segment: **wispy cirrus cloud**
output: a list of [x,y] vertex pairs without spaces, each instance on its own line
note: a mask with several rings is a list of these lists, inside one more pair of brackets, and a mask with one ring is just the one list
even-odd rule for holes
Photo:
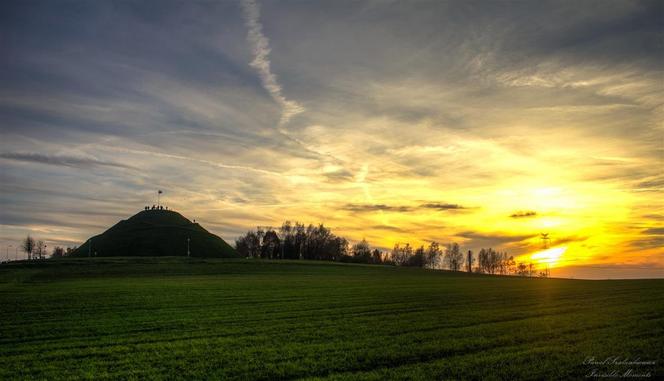
[[271,50],[269,40],[263,33],[263,27],[260,21],[260,5],[254,0],[242,0],[241,4],[243,9],[246,25],[248,29],[247,41],[251,44],[253,56],[253,60],[250,64],[258,73],[262,83],[265,89],[270,95],[280,106],[282,110],[279,123],[279,127],[285,125],[292,117],[305,111],[304,107],[297,102],[286,98],[283,94],[283,89],[276,75],[272,72],[270,59],[269,55]]
[[98,166],[131,169],[137,169],[130,165],[120,163],[111,161],[106,161],[88,156],[78,156],[51,154],[47,154],[28,152],[7,152],[5,153],[0,153],[0,158],[3,159],[24,162],[70,167],[83,168],[100,167]]
[[[165,202],[229,240],[255,224],[277,225],[285,219],[326,223],[352,241],[366,238],[375,246],[389,248],[398,242],[456,241],[471,249],[490,246],[517,255],[541,249],[536,234],[550,232],[552,245],[566,245],[566,255],[588,263],[590,257],[603,256],[620,263],[632,256],[664,263],[658,229],[662,222],[661,129],[661,50],[656,37],[662,28],[657,4],[650,2],[610,2],[598,13],[594,4],[557,2],[529,4],[430,2],[414,6],[410,2],[322,1],[315,3],[242,0],[235,2],[161,2],[157,12],[151,2],[89,3],[73,12],[69,5],[50,2],[2,2],[0,30],[7,53],[0,57],[0,105],[1,153],[37,154],[0,158],[0,189],[4,219],[3,234],[12,245],[29,231],[49,240],[83,241],[99,229],[82,227],[90,220],[107,227],[151,201],[155,188],[166,190]],[[77,215],[71,202],[92,212],[90,216]],[[124,28],[101,28],[109,21]],[[132,172],[113,165],[136,166]]]

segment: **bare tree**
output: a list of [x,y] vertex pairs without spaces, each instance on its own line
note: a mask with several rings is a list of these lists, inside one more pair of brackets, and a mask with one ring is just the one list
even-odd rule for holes
[[51,257],[55,258],[59,257],[63,257],[65,254],[65,249],[59,246],[55,246],[53,249],[51,256]]
[[364,239],[352,246],[352,250],[351,248],[352,255],[355,259],[364,263],[368,263],[371,262],[371,255],[372,257],[371,249],[368,242]]
[[447,245],[445,252],[445,261],[449,269],[453,271],[459,271],[463,263],[463,256],[460,249],[459,245],[456,243],[452,243]]
[[35,252],[37,258],[39,259],[43,259],[46,255],[46,246],[44,242],[45,241],[39,240],[36,245],[35,247],[34,254]]
[[442,251],[438,242],[433,241],[429,245],[426,252],[425,257],[425,262],[427,267],[434,269],[436,268],[442,256]]
[[467,268],[467,272],[470,273],[472,272],[473,257],[473,253],[470,249],[467,254],[466,264]]
[[36,244],[34,239],[29,235],[22,241],[21,247],[23,251],[27,254],[29,260],[33,259],[32,258],[32,255],[35,249]]
[[249,231],[243,236],[242,236],[235,241],[236,249],[242,256],[247,257],[251,257],[255,258],[260,256],[261,248],[261,243],[258,235],[254,231]]
[[420,247],[416,249],[413,255],[408,258],[407,265],[413,267],[425,267],[425,251],[424,246],[420,246]]
[[511,256],[505,260],[505,265],[507,274],[512,274],[516,273],[516,263],[513,256]]
[[411,246],[407,242],[404,246],[400,246],[400,245],[396,243],[391,254],[391,260],[397,265],[405,265],[408,263],[408,259],[412,256],[413,251]]
[[383,253],[378,249],[374,249],[372,252],[372,259],[373,263],[379,264],[383,262]]
[[517,266],[516,273],[520,276],[527,276],[528,274],[528,267],[525,263],[521,262],[519,262]]
[[265,232],[263,236],[262,243],[261,255],[263,258],[276,259],[280,254],[280,250],[281,242],[278,235],[272,228],[268,228]]

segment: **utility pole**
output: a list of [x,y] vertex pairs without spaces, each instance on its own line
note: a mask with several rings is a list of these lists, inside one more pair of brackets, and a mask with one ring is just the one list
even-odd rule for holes
[[187,256],[190,257],[190,238],[187,238]]
[[549,248],[550,239],[549,236],[549,233],[541,233],[540,235],[542,242],[544,251],[545,250]]
[[[550,241],[549,233],[541,233],[541,238],[544,250],[548,250]],[[545,271],[546,277],[549,277],[550,273],[549,264],[547,261]]]

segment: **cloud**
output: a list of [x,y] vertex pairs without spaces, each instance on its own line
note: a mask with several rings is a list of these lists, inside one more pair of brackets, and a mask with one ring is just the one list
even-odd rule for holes
[[373,229],[378,230],[384,230],[402,233],[407,232],[409,232],[409,230],[397,226],[387,225],[375,225],[370,227]]
[[461,210],[468,209],[465,207],[457,204],[443,203],[426,203],[421,205],[420,204],[420,208],[432,209],[444,211],[447,210]]
[[0,158],[10,160],[60,166],[82,168],[89,168],[102,166],[129,169],[136,169],[135,167],[120,163],[100,160],[93,157],[72,156],[64,155],[53,155],[36,153],[22,152],[10,152],[8,153],[0,153]]
[[[408,2],[317,2],[315,7],[301,2],[245,2],[166,2],[156,11],[150,4],[94,2],[73,12],[70,6],[48,2],[20,2],[11,6],[0,28],[8,53],[0,73],[0,120],[5,151],[35,153],[30,157],[0,158],[1,212],[20,219],[2,234],[15,241],[37,226],[43,238],[86,238],[97,231],[81,226],[91,220],[109,227],[117,216],[103,216],[109,209],[125,217],[152,201],[154,187],[167,190],[169,205],[226,237],[255,224],[278,225],[284,218],[330,223],[351,240],[370,238],[373,244],[388,247],[399,241],[457,240],[469,248],[493,246],[514,254],[539,249],[539,238],[517,240],[537,231],[527,222],[543,215],[511,217],[539,204],[561,224],[549,229],[553,239],[589,235],[583,244],[570,243],[567,254],[584,258],[605,255],[617,262],[632,254],[641,258],[662,247],[657,230],[663,217],[656,207],[661,197],[661,49],[657,49],[660,22],[657,2],[611,2],[597,12],[595,4],[552,2],[515,5],[432,2],[420,7]],[[123,164],[139,166],[141,172],[111,169]],[[561,189],[545,197],[537,193],[540,187]],[[628,254],[624,249],[640,238],[641,247]],[[90,216],[74,214],[77,206],[90,211]],[[124,28],[102,28],[110,23]],[[65,233],[51,232],[69,226]]]
[[409,212],[413,210],[413,207],[407,206],[394,206],[383,204],[346,204],[343,209],[354,212],[373,212],[377,211],[400,212]]
[[528,218],[535,217],[538,215],[537,212],[533,211],[519,211],[510,215],[511,218]]
[[379,204],[347,204],[342,208],[355,212],[370,212],[379,211],[402,212],[412,212],[423,209],[429,209],[441,211],[445,211],[464,210],[469,208],[467,208],[457,204],[443,203],[425,203],[418,206],[395,205]]
[[586,265],[582,264],[565,266],[566,267],[556,268],[552,270],[552,277],[571,277],[581,279],[624,279],[647,278],[661,278],[664,273],[664,267],[661,263],[653,262],[643,262],[645,263],[627,264],[612,264],[608,263],[600,264],[592,264]]
[[512,235],[506,234],[495,234],[481,233],[473,231],[463,231],[454,235],[469,240],[465,244],[472,247],[495,247],[510,244],[521,243],[536,236],[537,235],[529,234]]
[[644,230],[642,233],[646,235],[660,235],[664,236],[664,227],[656,227],[652,228],[649,228]]
[[550,244],[552,246],[556,246],[569,243],[576,242],[582,242],[588,240],[589,237],[585,236],[571,235],[570,236],[566,236],[554,239]]
[[336,170],[331,171],[323,172],[323,176],[325,176],[329,181],[334,182],[349,181],[353,179],[354,178],[354,174],[350,171],[346,169],[341,168]]
[[263,27],[260,21],[260,7],[255,0],[242,0],[241,4],[244,12],[245,22],[248,29],[247,39],[252,48],[253,58],[250,64],[258,73],[264,88],[270,95],[280,106],[282,110],[279,126],[282,126],[289,122],[292,117],[305,111],[304,107],[295,101],[289,100],[284,96],[282,86],[279,84],[277,76],[271,70],[271,65],[269,55],[271,50],[269,40],[262,32]]

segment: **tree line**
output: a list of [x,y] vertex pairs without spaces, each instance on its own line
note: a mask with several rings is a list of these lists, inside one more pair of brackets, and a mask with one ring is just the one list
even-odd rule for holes
[[[44,259],[48,257],[47,246],[43,240],[36,240],[28,234],[25,239],[23,239],[20,246],[21,250],[27,254],[28,260],[33,260]],[[50,257],[61,257],[69,255],[77,248],[75,247],[69,247],[65,248],[58,246],[54,246],[50,254]]]
[[248,258],[277,259],[299,259],[402,266],[493,274],[528,276],[549,276],[547,271],[537,271],[532,263],[516,262],[513,256],[497,251],[492,248],[483,248],[476,254],[469,250],[464,253],[459,245],[455,242],[444,245],[434,241],[416,248],[407,243],[395,245],[391,251],[383,251],[373,247],[364,239],[352,245],[343,237],[338,236],[322,224],[317,225],[286,221],[277,229],[270,227],[259,227],[255,230],[251,230],[235,240],[235,247],[239,254]]

